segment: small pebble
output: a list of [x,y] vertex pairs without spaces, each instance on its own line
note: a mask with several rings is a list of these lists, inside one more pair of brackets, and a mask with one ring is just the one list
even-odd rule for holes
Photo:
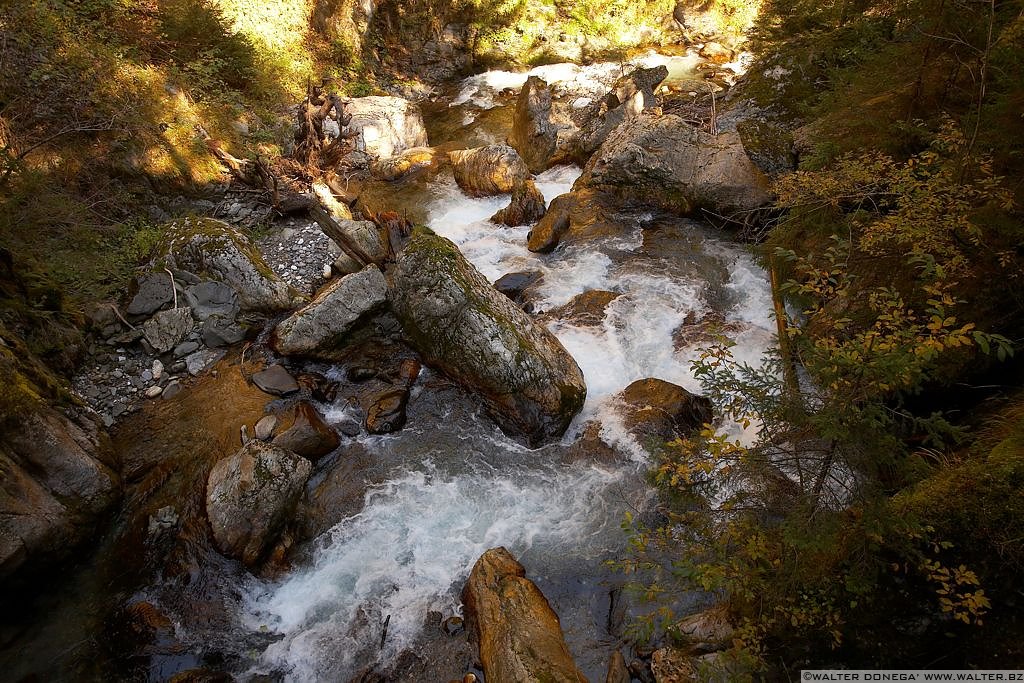
[[164,391],[163,387],[158,386],[152,386],[147,389],[145,393],[147,398],[155,398],[161,395]]

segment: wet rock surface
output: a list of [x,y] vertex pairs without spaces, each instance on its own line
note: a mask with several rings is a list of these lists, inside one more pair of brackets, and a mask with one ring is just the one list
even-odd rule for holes
[[690,393],[682,387],[659,379],[649,378],[632,382],[621,394],[621,399],[626,407],[625,421],[627,428],[638,435],[658,437],[667,441],[677,437],[684,437],[701,428],[703,424],[712,422],[714,418],[712,404],[707,398]]
[[526,571],[504,547],[489,550],[477,561],[463,590],[462,596],[468,627],[477,645],[486,680],[504,682],[541,680],[556,683],[585,683],[586,679],[576,666],[565,643],[558,617],[536,585],[526,577]]
[[518,185],[529,178],[530,171],[517,152],[510,145],[491,145],[485,147],[454,151],[449,154],[455,179],[460,188],[471,196],[479,197],[511,192]]
[[[308,401],[302,401],[294,406],[284,421],[281,430],[271,441],[274,446],[290,451],[310,460],[315,461],[335,450],[340,444],[340,439],[337,434],[324,420],[323,416]],[[261,438],[257,430],[256,437]]]
[[211,470],[206,489],[206,511],[218,549],[226,555],[240,560],[250,566],[255,566],[269,549],[293,511],[311,470],[309,461],[293,453],[254,439],[234,454],[219,461]]
[[500,293],[466,260],[452,243],[426,230],[418,231],[397,261],[389,293],[392,307],[413,345],[427,361],[475,392],[487,403],[499,424],[535,443],[561,435],[585,401],[586,387],[580,368],[553,335],[537,325],[509,299]]

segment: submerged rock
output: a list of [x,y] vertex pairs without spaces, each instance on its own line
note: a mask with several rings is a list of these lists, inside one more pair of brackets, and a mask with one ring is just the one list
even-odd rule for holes
[[350,100],[346,107],[346,112],[352,116],[347,130],[355,136],[357,150],[378,158],[392,157],[414,147],[423,147],[428,144],[427,135],[419,107],[414,103],[399,97],[381,96],[370,96]]
[[166,229],[157,264],[161,263],[224,283],[236,293],[242,309],[248,311],[273,312],[289,309],[298,299],[298,295],[267,265],[259,251],[244,235],[226,223],[208,218],[185,218],[170,224]]
[[359,272],[348,275],[333,282],[310,303],[276,326],[269,343],[279,354],[326,358],[334,358],[352,330],[365,320],[385,307],[387,302],[387,289],[384,277],[376,266],[370,265]]
[[526,179],[514,186],[509,205],[495,213],[490,220],[495,223],[513,227],[533,224],[542,218],[546,211],[545,198],[531,179]]
[[406,421],[406,408],[408,403],[409,393],[408,389],[400,387],[387,390],[375,397],[367,411],[365,426],[368,433],[373,434],[386,434],[395,432],[402,428]]
[[633,382],[622,391],[620,398],[626,407],[625,424],[634,434],[661,438],[667,441],[680,436],[685,436],[700,429],[703,424],[712,422],[714,415],[711,402],[705,397],[693,394],[682,387],[660,379],[648,378]]
[[587,187],[611,193],[621,198],[655,205],[666,210],[685,215],[703,209],[725,216],[756,209],[770,202],[769,181],[748,157],[736,131],[724,132],[715,136],[690,126],[676,115],[644,112],[615,129],[588,163],[574,187],[578,189]]
[[558,617],[536,585],[525,577],[525,570],[505,548],[499,547],[486,551],[476,563],[462,592],[462,598],[468,628],[479,649],[480,660],[486,680],[500,683],[524,681],[549,681],[553,683],[586,683],[587,679],[576,666],[565,642]]
[[252,381],[260,390],[272,395],[284,396],[298,391],[300,387],[292,375],[282,365],[274,364],[252,375]]
[[468,194],[475,197],[486,196],[511,192],[518,185],[529,178],[530,171],[514,148],[504,144],[499,144],[450,152],[449,157],[451,161],[455,179],[460,188]]
[[[340,445],[340,439],[337,434],[324,420],[319,411],[306,401],[301,401],[291,410],[290,423],[272,440],[273,445],[287,450],[314,461],[335,450]],[[256,437],[261,439],[259,429],[257,424]]]
[[606,314],[606,310],[610,303],[619,297],[621,293],[603,290],[588,290],[573,298],[566,304],[550,311],[546,314],[547,318],[562,320],[581,327],[594,327],[602,324]]
[[396,262],[389,291],[392,307],[413,347],[430,363],[483,398],[494,418],[506,430],[524,435],[532,445],[561,435],[583,404],[587,392],[583,374],[572,357],[549,331],[537,325],[507,297],[498,292],[462,255],[454,244],[426,229],[418,229]]
[[540,271],[532,270],[507,273],[496,280],[494,284],[495,289],[517,303],[521,303],[523,295],[527,290],[541,282],[544,274]]
[[248,566],[255,566],[277,538],[295,507],[311,471],[311,462],[293,453],[258,440],[251,440],[234,454],[217,462],[209,474],[206,491],[206,509],[217,547],[224,555],[240,560]]
[[0,580],[30,568],[40,568],[65,557],[73,549],[96,533],[101,516],[116,503],[120,495],[120,480],[108,440],[93,418],[83,412],[64,414],[42,406],[38,411],[22,417],[4,428],[0,447]]

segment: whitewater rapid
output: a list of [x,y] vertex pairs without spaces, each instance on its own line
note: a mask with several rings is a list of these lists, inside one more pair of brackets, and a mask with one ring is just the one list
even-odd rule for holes
[[[428,223],[433,230],[456,243],[469,260],[491,281],[510,271],[535,270],[544,273],[536,309],[549,312],[590,288],[619,292],[599,327],[578,327],[557,319],[548,326],[582,367],[588,386],[588,401],[561,444],[533,452],[504,436],[484,415],[464,409],[420,414],[413,396],[408,427],[392,436],[357,437],[364,448],[383,462],[394,463],[386,481],[366,492],[362,511],[336,525],[316,541],[309,563],[277,582],[252,581],[243,592],[243,622],[250,630],[272,634],[276,641],[253,658],[251,672],[283,672],[288,681],[342,680],[370,658],[385,661],[418,642],[430,613],[446,616],[460,612],[459,592],[475,560],[488,548],[503,545],[519,558],[560,614],[570,647],[587,670],[586,650],[601,644],[585,604],[603,572],[601,561],[624,553],[625,538],[618,526],[626,509],[643,507],[652,494],[643,480],[644,452],[622,428],[614,396],[634,380],[653,376],[701,391],[689,368],[697,347],[678,347],[672,335],[687,315],[702,317],[713,309],[731,326],[737,358],[755,364],[773,343],[770,294],[764,273],[741,247],[712,236],[707,228],[678,218],[670,227],[657,228],[650,213],[630,216],[631,228],[619,236],[563,248],[550,255],[532,254],[525,247],[529,227],[509,228],[489,223],[488,217],[508,203],[508,196],[473,199],[463,195],[449,176],[441,176],[429,189]],[[626,456],[616,465],[579,461],[563,464],[555,452],[571,444],[587,421],[600,419],[602,439]],[[564,166],[541,174],[536,182],[548,201],[569,189],[581,170]],[[655,229],[675,230],[693,254],[691,259],[645,247],[645,237]],[[371,645],[380,638],[388,619],[386,647],[378,654]],[[329,419],[340,419],[344,409],[322,405]]]

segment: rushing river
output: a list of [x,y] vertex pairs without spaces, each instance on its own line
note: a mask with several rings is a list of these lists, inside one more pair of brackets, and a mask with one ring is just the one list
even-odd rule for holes
[[[408,428],[390,437],[360,437],[363,446],[382,462],[393,463],[389,480],[366,494],[364,509],[318,539],[310,564],[277,583],[252,583],[245,599],[245,623],[279,636],[254,665],[254,671],[284,671],[292,681],[342,679],[358,667],[366,643],[378,641],[385,619],[390,618],[383,661],[406,648],[416,648],[428,612],[450,615],[459,612],[459,592],[475,560],[488,548],[503,545],[520,559],[561,617],[571,651],[593,681],[602,675],[615,639],[604,632],[609,577],[601,563],[624,553],[625,539],[619,525],[626,510],[643,509],[650,496],[643,477],[644,453],[621,427],[613,396],[635,380],[653,376],[699,391],[688,366],[697,349],[677,346],[672,334],[688,316],[699,319],[714,311],[733,331],[739,357],[755,362],[772,341],[771,302],[765,276],[742,248],[712,234],[711,229],[692,221],[638,214],[627,217],[633,228],[616,238],[587,242],[546,255],[531,254],[525,247],[528,229],[492,225],[487,218],[507,203],[508,197],[466,198],[447,174],[427,187],[429,226],[457,244],[470,261],[492,281],[511,271],[538,270],[544,274],[536,307],[540,313],[559,306],[585,291],[595,289],[618,292],[600,327],[580,327],[554,319],[549,327],[581,365],[588,385],[588,401],[561,444],[532,452],[501,434],[487,418],[474,412],[429,408],[418,412],[414,396]],[[558,456],[576,439],[583,424],[596,419],[602,422],[601,438],[625,456],[615,464],[580,461],[566,463]],[[580,169],[564,166],[540,174],[536,184],[548,200],[569,190]]]
[[[615,395],[635,380],[654,377],[700,392],[690,370],[701,336],[678,334],[681,324],[700,329],[700,320],[712,320],[736,341],[735,356],[754,364],[774,342],[770,295],[765,275],[744,248],[719,231],[695,221],[640,211],[616,216],[623,228],[618,235],[565,246],[546,256],[526,251],[528,228],[494,226],[487,218],[508,203],[508,196],[472,199],[462,194],[448,170],[424,183],[382,189],[415,209],[435,231],[456,243],[469,260],[491,281],[513,271],[540,271],[544,277],[531,298],[535,311],[581,366],[589,389],[586,404],[561,442],[532,451],[501,433],[472,397],[425,369],[412,393],[406,428],[392,435],[346,437],[339,453],[318,464],[309,492],[337,471],[344,478],[360,472],[369,489],[350,509],[333,506],[326,531],[298,547],[296,564],[278,579],[255,578],[209,548],[201,498],[207,470],[217,454],[237,444],[237,426],[262,409],[266,396],[242,397],[230,384],[205,400],[214,406],[234,393],[233,414],[221,408],[214,424],[202,424],[203,402],[194,417],[181,416],[173,401],[153,409],[153,416],[120,436],[138,452],[169,458],[176,429],[217,453],[186,453],[150,506],[173,505],[190,522],[176,553],[178,570],[149,572],[149,558],[165,551],[145,540],[146,507],[128,511],[91,562],[42,602],[20,645],[4,654],[12,677],[106,679],[126,670],[137,676],[139,655],[107,623],[110,613],[133,601],[151,601],[172,617],[164,640],[142,650],[144,677],[157,682],[184,668],[202,666],[233,671],[242,681],[261,674],[290,681],[345,681],[369,665],[387,666],[409,651],[428,664],[437,654],[440,619],[460,613],[460,590],[478,556],[491,547],[505,546],[518,558],[559,615],[571,652],[589,679],[602,681],[610,652],[622,644],[608,627],[609,590],[622,582],[603,563],[626,553],[626,539],[620,527],[625,511],[648,511],[655,499],[645,480],[646,454],[622,426]],[[511,118],[508,88],[519,88],[527,75],[491,71],[460,83],[427,113],[431,143],[482,144],[503,139]],[[556,65],[536,69],[564,95],[580,101],[596,96],[624,71],[623,64],[586,66]],[[583,326],[559,318],[554,311],[588,289],[616,292],[599,325]],[[581,169],[561,166],[541,174],[535,182],[548,201],[570,189]],[[691,74],[693,58],[644,55],[643,64],[667,63],[673,78]],[[332,423],[351,421],[354,409],[342,401],[318,406]],[[598,423],[601,447],[580,437]],[[315,368],[343,379],[344,366]],[[125,578],[121,558],[143,578]]]

